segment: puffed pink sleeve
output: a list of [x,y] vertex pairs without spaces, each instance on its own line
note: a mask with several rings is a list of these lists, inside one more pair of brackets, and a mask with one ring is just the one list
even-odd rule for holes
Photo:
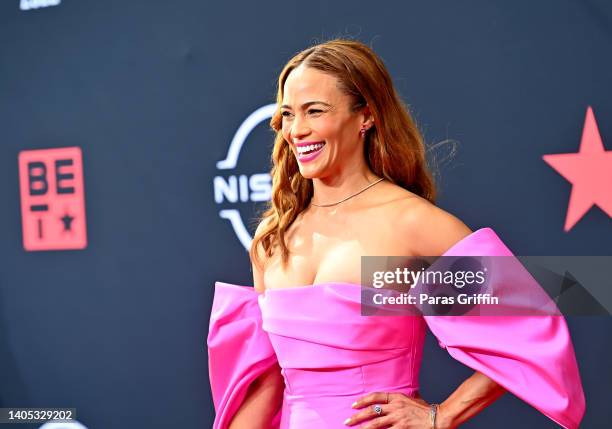
[[[266,332],[262,330],[262,317],[258,302],[258,294],[252,287],[235,285],[216,281],[207,339],[209,375],[213,401],[216,414],[212,429],[226,429],[245,398],[249,385],[259,376],[277,362],[276,356]],[[280,407],[271,425],[272,429],[280,427]]]
[[[566,322],[562,315],[502,316],[483,316],[424,316],[425,321],[441,346],[455,359],[487,376],[515,395],[534,407],[565,429],[577,429],[585,413],[585,399],[575,353]],[[446,252],[444,256],[514,256],[492,229],[482,228],[463,239]],[[497,277],[496,281],[503,282],[507,279]],[[513,273],[508,273],[510,279]]]

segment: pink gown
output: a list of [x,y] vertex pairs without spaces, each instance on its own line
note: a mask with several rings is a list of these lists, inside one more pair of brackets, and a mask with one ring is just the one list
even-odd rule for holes
[[[585,400],[572,342],[563,316],[361,316],[361,285],[331,282],[309,286],[266,290],[264,294],[257,293],[252,287],[216,282],[208,336],[209,375],[215,411],[214,429],[225,429],[243,401],[250,383],[275,363],[279,364],[285,384],[283,401],[271,425],[275,429],[347,428],[342,422],[357,411],[351,408],[352,402],[370,392],[400,392],[413,397],[417,393],[426,326],[433,332],[439,343],[453,358],[486,375],[566,429],[577,429],[585,411]],[[482,228],[465,237],[446,252],[446,256],[513,255],[491,228]]]

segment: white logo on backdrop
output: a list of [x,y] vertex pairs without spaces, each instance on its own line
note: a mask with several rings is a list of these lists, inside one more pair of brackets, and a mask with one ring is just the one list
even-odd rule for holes
[[[215,201],[218,205],[224,202],[236,203],[269,201],[271,197],[271,177],[269,173],[256,173],[250,175],[240,174],[242,175],[215,176],[213,180]],[[216,167],[220,170],[230,170],[236,167],[241,150],[250,133],[263,121],[271,118],[276,108],[276,104],[270,104],[259,108],[249,115],[238,128],[231,142],[225,159],[217,162]],[[220,218],[228,219],[238,239],[248,251],[250,247],[252,239],[241,217],[239,210],[235,209],[223,209],[219,211]]]
[[43,424],[39,429],[87,429],[87,427],[75,420],[68,422],[58,422],[50,421]]
[[25,11],[35,9],[59,5],[61,2],[61,0],[20,0],[20,9]]

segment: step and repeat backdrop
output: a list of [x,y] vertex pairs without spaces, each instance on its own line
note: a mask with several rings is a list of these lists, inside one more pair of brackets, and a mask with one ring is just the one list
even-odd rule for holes
[[[285,62],[295,53],[311,44],[337,37],[355,38],[370,45],[384,60],[429,145],[447,148],[438,165],[439,204],[474,229],[492,226],[517,255],[612,255],[612,111],[612,4],[604,0],[519,2],[497,1],[378,2],[246,2],[78,0],[2,0],[0,8],[0,407],[56,407],[76,410],[75,428],[209,428],[214,415],[208,377],[206,341],[214,281],[252,285],[248,248],[260,212],[270,197],[270,152],[274,135],[268,125],[274,106],[276,78]],[[612,378],[611,317],[568,317],[588,403],[583,428],[604,428],[612,418],[608,401]],[[455,361],[429,335],[421,375],[422,395],[431,402],[440,402],[473,372]],[[509,393],[464,426],[472,428],[553,428],[555,423]],[[37,429],[43,424],[22,424]]]

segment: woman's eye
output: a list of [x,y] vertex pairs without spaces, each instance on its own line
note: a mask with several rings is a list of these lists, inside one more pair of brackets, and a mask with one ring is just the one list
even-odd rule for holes
[[[306,112],[310,115],[316,115],[322,113],[323,111],[319,109],[310,109]],[[282,117],[287,118],[292,116],[294,115],[290,112],[288,111],[284,111],[280,113]]]

